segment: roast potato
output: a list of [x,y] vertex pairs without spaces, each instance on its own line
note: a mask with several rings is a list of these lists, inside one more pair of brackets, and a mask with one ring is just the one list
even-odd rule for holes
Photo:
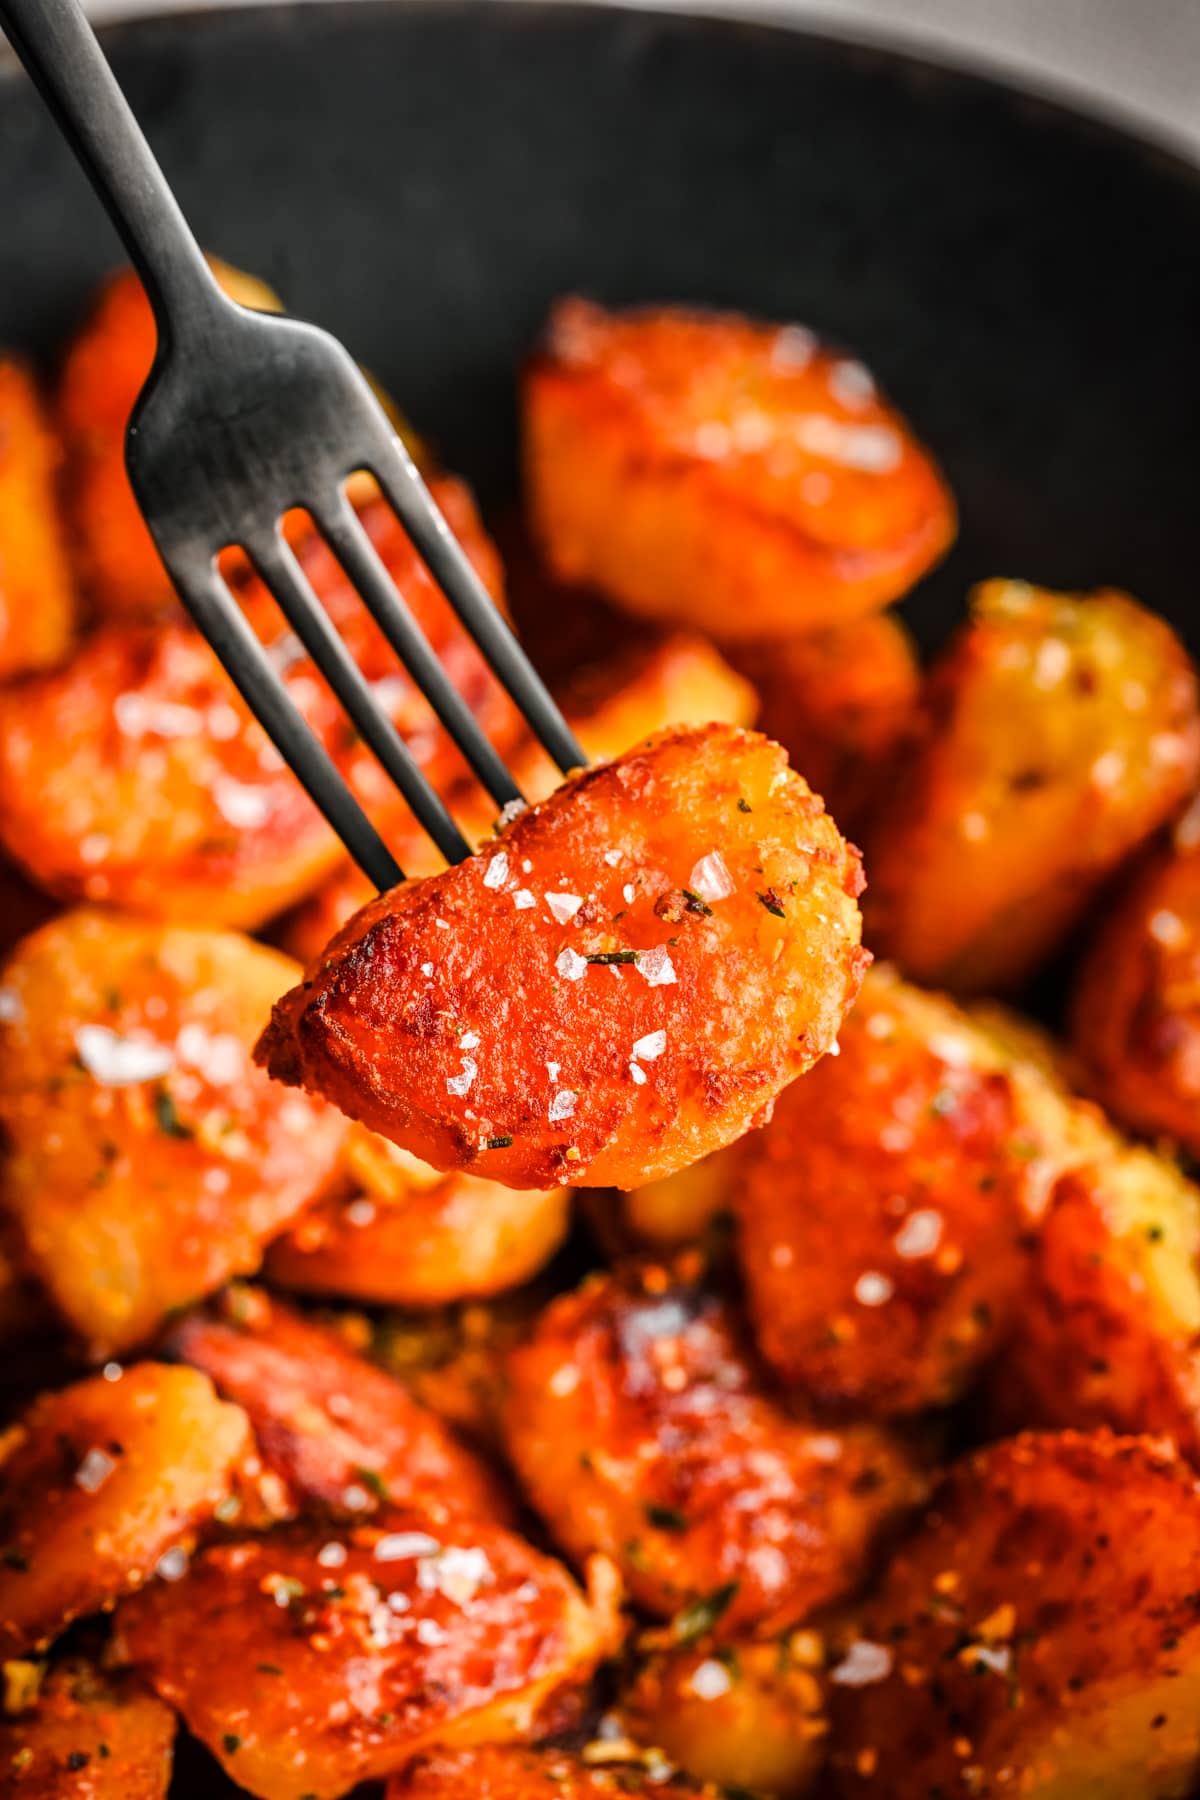
[[615,1210],[625,1233],[633,1246],[663,1253],[720,1240],[733,1217],[733,1186],[740,1168],[740,1151],[736,1145],[716,1152],[674,1174],[624,1193],[600,1192],[597,1206],[610,1216]]
[[477,1458],[453,1437],[436,1417],[414,1401],[402,1383],[355,1352],[335,1331],[304,1318],[260,1292],[237,1288],[216,1316],[193,1314],[176,1327],[168,1341],[171,1349],[209,1377],[222,1395],[241,1406],[249,1418],[264,1464],[283,1480],[296,1502],[356,1517],[368,1516],[389,1500],[405,1503],[419,1497],[433,1509],[450,1508],[468,1515],[496,1516],[509,1509],[498,1484]]
[[529,1739],[568,1720],[597,1662],[617,1641],[611,1593],[603,1593],[603,1571],[591,1605],[560,1566],[499,1526],[448,1519],[417,1508],[394,1508],[338,1536],[304,1527],[283,1527],[260,1538],[209,1548],[193,1559],[187,1577],[172,1585],[157,1583],[123,1603],[117,1619],[118,1643],[241,1787],[266,1800],[334,1800],[360,1781],[387,1776],[428,1745]]
[[73,1619],[101,1610],[149,1577],[166,1553],[187,1540],[229,1494],[234,1471],[253,1449],[248,1422],[241,1408],[219,1401],[208,1378],[193,1370],[142,1362],[123,1371],[117,1367],[35,1400],[18,1423],[0,1438],[0,1648],[10,1657],[47,1646]]
[[264,1244],[322,1190],[336,1169],[346,1127],[333,1109],[276,1088],[251,1062],[251,1046],[272,1002],[299,972],[289,959],[235,934],[166,926],[83,908],[54,920],[22,943],[0,976],[0,1120],[8,1140],[0,1166],[0,1204],[14,1222],[25,1258],[69,1326],[96,1357],[145,1341],[169,1311],[258,1266]]
[[662,733],[639,749],[578,777],[514,821],[492,848],[436,877],[392,891],[356,915],[303,983],[277,1004],[257,1055],[278,1080],[314,1089],[436,1168],[478,1171],[509,1186],[636,1185],[659,1177],[740,1136],[785,1086],[830,1048],[868,960],[859,945],[860,861],[776,745],[729,726]]
[[1061,944],[1104,879],[1177,809],[1195,782],[1200,760],[1200,718],[1193,665],[1169,626],[1120,592],[1067,596],[1016,582],[992,581],[974,591],[969,621],[939,658],[928,679],[918,740],[898,767],[895,790],[880,807],[867,841],[871,885],[867,916],[869,942],[915,978],[965,992],[1011,988],[1023,981]]
[[921,1527],[894,1560],[831,1676],[836,1795],[911,1800],[1016,1794],[1047,1800],[1162,1800],[1191,1792],[1200,1764],[1200,1488],[1164,1445],[1149,1440],[1068,1433],[1025,1436],[987,1448],[952,1469]]
[[939,471],[861,365],[824,348],[800,327],[759,324],[736,316],[660,308],[614,315],[577,298],[555,307],[541,352],[526,371],[523,389],[524,473],[535,535],[557,578],[595,586],[637,614],[699,628],[720,639],[797,635],[871,613],[905,592],[942,554],[955,534],[954,506]]
[[763,1390],[727,1303],[656,1265],[598,1277],[548,1305],[530,1340],[510,1354],[504,1421],[508,1454],[529,1498],[561,1544],[576,1560],[598,1551],[614,1558],[637,1604],[672,1622],[676,1639],[777,1633],[854,1588],[869,1568],[881,1536],[920,1495],[920,1477],[898,1439],[871,1425],[838,1430],[795,1421]]
[[61,661],[72,641],[77,611],[73,581],[66,554],[56,492],[60,450],[47,421],[35,385],[23,367],[0,356],[0,678]]
[[657,1795],[674,1800],[696,1792],[688,1783],[666,1779],[663,1768],[654,1764],[640,1768],[636,1762],[614,1758],[600,1764],[590,1764],[577,1755],[561,1749],[538,1750],[517,1746],[486,1745],[465,1751],[436,1751],[417,1760],[410,1768],[390,1781],[384,1800],[526,1800],[553,1793],[561,1800],[610,1800],[614,1792],[650,1800]]
[[52,1664],[39,1683],[35,1702],[16,1716],[0,1719],[0,1788],[20,1800],[165,1800],[170,1782],[176,1724],[172,1712],[133,1678],[107,1675],[94,1662],[73,1655]]

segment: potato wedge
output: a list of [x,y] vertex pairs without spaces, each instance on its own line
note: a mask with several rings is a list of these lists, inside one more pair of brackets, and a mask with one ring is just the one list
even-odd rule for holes
[[641,1185],[739,1137],[783,1087],[828,1049],[857,990],[866,958],[858,943],[859,860],[778,748],[753,734],[714,725],[662,734],[638,750],[583,775],[516,819],[492,849],[422,883],[396,889],[359,913],[304,982],[277,1005],[257,1055],[277,1079],[314,1089],[437,1169],[481,1172],[509,1186]]
[[346,1188],[319,1201],[274,1242],[267,1259],[268,1277],[285,1288],[382,1304],[423,1307],[494,1296],[533,1278],[562,1245],[570,1224],[570,1195],[563,1187],[545,1192],[511,1189],[480,1177],[463,1174],[442,1175],[380,1137],[357,1126],[351,1130],[346,1156]]
[[334,1110],[277,1089],[251,1063],[252,1042],[273,1001],[298,972],[289,959],[235,934],[169,927],[84,908],[51,922],[20,945],[0,977],[0,1121],[8,1137],[0,1165],[0,1205],[14,1222],[23,1254],[63,1317],[96,1358],[145,1341],[168,1313],[258,1265],[265,1243],[322,1191],[336,1169],[346,1129]]
[[169,1549],[184,1542],[230,1492],[232,1473],[253,1448],[248,1421],[240,1408],[219,1401],[208,1378],[193,1370],[145,1362],[115,1373],[111,1370],[37,1399],[0,1441],[0,1647],[9,1657],[47,1646],[73,1619],[101,1610],[146,1579]]
[[720,639],[790,636],[874,612],[903,593],[941,556],[955,535],[954,505],[935,465],[859,364],[817,346],[810,333],[727,315],[650,309],[614,315],[576,298],[555,307],[541,352],[527,369],[522,394],[525,478],[535,534],[556,577],[597,587],[636,614],[697,627]]
[[1200,1768],[1200,1489],[1167,1448],[1150,1440],[1067,1434],[1028,1435],[985,1449],[952,1469],[919,1530],[897,1556],[832,1672],[835,1793],[901,1800],[1017,1794],[1036,1800],[1163,1800],[1190,1792]]
[[95,1663],[74,1655],[52,1664],[40,1683],[36,1703],[16,1717],[0,1719],[0,1789],[19,1800],[165,1800],[170,1783],[176,1722],[170,1710],[132,1678],[105,1674]]
[[549,1305],[528,1343],[510,1354],[504,1423],[509,1456],[529,1498],[565,1550],[578,1560],[599,1551],[615,1559],[637,1604],[671,1620],[676,1641],[687,1643],[716,1630],[721,1636],[777,1634],[855,1587],[869,1568],[882,1536],[919,1497],[922,1483],[900,1440],[871,1425],[835,1430],[795,1421],[762,1388],[727,1303],[655,1265],[597,1278]]
[[0,678],[60,662],[72,643],[77,614],[77,602],[66,552],[55,487],[61,455],[32,379],[22,366],[0,357]]
[[311,1505],[362,1519],[390,1499],[402,1504],[420,1498],[435,1512],[439,1507],[482,1517],[506,1516],[511,1507],[493,1474],[393,1377],[358,1354],[334,1331],[308,1320],[262,1293],[240,1288],[230,1293],[218,1315],[191,1314],[172,1331],[168,1348],[210,1378],[220,1393],[246,1411],[265,1465],[283,1479],[297,1506]]
[[117,1619],[118,1643],[241,1787],[266,1800],[333,1800],[362,1780],[385,1777],[429,1745],[529,1739],[569,1718],[599,1659],[617,1644],[613,1597],[598,1587],[591,1605],[561,1566],[498,1526],[449,1520],[419,1509],[394,1509],[335,1538],[307,1527],[285,1527],[261,1538],[210,1548],[194,1558],[183,1581],[149,1587],[123,1604]]
[[561,1800],[611,1800],[614,1791],[651,1800],[657,1795],[672,1800],[695,1794],[695,1788],[683,1781],[665,1780],[661,1766],[640,1767],[634,1762],[616,1760],[597,1767],[566,1750],[487,1745],[466,1751],[435,1751],[390,1780],[384,1800],[526,1800],[553,1793]]
[[921,733],[867,839],[871,887],[866,924],[871,943],[915,978],[964,992],[1015,987],[1058,948],[1102,882],[1184,802],[1200,769],[1200,727],[1195,670],[1171,628],[1126,596],[1106,589],[1085,597],[1059,594],[1017,582],[992,581],[974,590],[969,620],[927,678]]

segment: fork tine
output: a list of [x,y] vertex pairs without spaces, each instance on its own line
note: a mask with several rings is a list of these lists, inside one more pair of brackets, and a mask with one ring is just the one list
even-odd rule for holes
[[339,493],[336,503],[325,507],[314,503],[310,510],[346,573],[399,658],[428,701],[475,774],[500,809],[522,799],[515,781],[419,628],[396,585],[344,493]]
[[164,559],[180,596],[242,696],[285,761],[360,868],[382,893],[405,878],[401,869],[292,700],[279,675],[210,557],[185,557],[164,553]]
[[454,863],[471,856],[471,848],[448,811],[379,704],[301,568],[279,525],[269,540],[248,536],[244,547],[256,569],[277,602],[286,619],[367,744],[447,862]]
[[587,766],[588,758],[458,543],[400,439],[390,437],[390,454],[376,456],[366,465],[379,482],[433,576],[542,744],[562,772]]

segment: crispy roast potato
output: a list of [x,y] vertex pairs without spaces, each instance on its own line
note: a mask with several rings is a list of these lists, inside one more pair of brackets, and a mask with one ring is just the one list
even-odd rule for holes
[[873,804],[916,717],[921,676],[912,638],[895,613],[880,613],[806,636],[731,646],[729,653],[739,670],[752,681],[761,699],[758,728],[784,745],[792,762],[846,830],[857,832],[865,827]]
[[970,617],[927,678],[921,730],[867,839],[871,886],[866,918],[870,942],[915,978],[967,992],[1018,985],[1058,946],[1107,875],[1180,806],[1200,770],[1200,721],[1194,667],[1169,626],[1120,592],[1067,596],[1016,582],[992,581],[974,591]]
[[548,1305],[529,1342],[510,1354],[505,1422],[508,1453],[530,1499],[563,1547],[577,1559],[599,1551],[615,1559],[636,1602],[658,1616],[672,1618],[675,1637],[684,1643],[714,1630],[723,1635],[778,1633],[858,1585],[884,1532],[920,1495],[916,1467],[897,1439],[872,1425],[835,1430],[795,1421],[763,1390],[726,1302],[654,1265],[599,1277]]
[[337,1169],[345,1123],[330,1107],[279,1090],[251,1063],[251,1046],[271,1003],[298,973],[289,959],[235,934],[170,927],[84,908],[49,923],[21,945],[0,976],[0,1120],[9,1141],[0,1169],[0,1204],[14,1222],[25,1257],[63,1317],[96,1357],[145,1341],[169,1311],[258,1266],[265,1242],[301,1212]]
[[440,1173],[358,1125],[352,1128],[345,1156],[349,1178],[345,1188],[319,1201],[271,1247],[266,1264],[270,1278],[288,1289],[385,1304],[422,1307],[493,1296],[533,1278],[563,1244],[570,1222],[570,1195],[563,1187],[545,1192],[511,1189],[477,1176]]
[[903,1800],[1018,1794],[1040,1800],[1161,1800],[1191,1792],[1200,1764],[1200,1489],[1168,1447],[1150,1440],[1069,1434],[1025,1436],[987,1448],[952,1469],[920,1529],[893,1562],[832,1675],[835,1793]]
[[690,1165],[676,1173],[626,1192],[601,1191],[597,1196],[597,1206],[608,1219],[615,1213],[628,1245],[665,1254],[688,1246],[719,1243],[725,1238],[733,1217],[733,1185],[740,1169],[740,1150],[734,1145]]
[[533,1800],[534,1796],[553,1794],[560,1800],[610,1800],[615,1792],[651,1800],[657,1795],[673,1800],[696,1793],[688,1783],[664,1778],[662,1767],[612,1759],[610,1763],[595,1766],[566,1750],[487,1745],[464,1751],[434,1751],[391,1780],[384,1800]]
[[723,315],[661,309],[614,315],[576,298],[555,307],[542,351],[526,371],[523,393],[525,475],[534,531],[556,577],[595,586],[638,614],[697,627],[720,639],[790,636],[869,614],[905,592],[943,553],[955,534],[954,504],[936,467],[860,364],[818,347],[809,332]]
[[101,1610],[146,1579],[167,1552],[187,1539],[229,1494],[233,1472],[253,1449],[247,1417],[240,1408],[219,1401],[208,1378],[195,1371],[142,1362],[121,1372],[117,1367],[36,1400],[0,1441],[0,1649],[12,1656],[48,1645],[73,1619]]
[[514,821],[492,849],[422,883],[396,888],[353,919],[304,983],[278,1003],[257,1055],[277,1079],[314,1089],[436,1168],[477,1170],[509,1186],[546,1188],[562,1183],[631,1187],[659,1177],[740,1136],[784,1086],[829,1049],[868,960],[858,943],[860,861],[777,747],[751,733],[714,725],[662,734],[634,752],[580,776]]
[[[190,624],[168,621],[153,628],[117,623],[97,631],[68,666],[0,696],[0,843],[37,881],[61,897],[105,900],[157,917],[253,927],[301,898],[342,862],[343,848],[250,715],[207,644]],[[440,790],[463,776],[463,761],[353,591],[327,545],[310,533],[296,545],[300,561],[351,652],[418,762]],[[382,830],[412,828],[411,815],[299,647],[261,583],[244,571],[230,576],[246,613],[280,669],[288,692]],[[363,509],[363,523],[424,633],[489,736],[502,748],[517,734],[517,713],[436,586],[389,508],[377,501]],[[432,487],[456,535],[490,589],[500,593],[500,568],[464,487],[445,477]]]
[[[0,1718],[0,1789],[20,1800],[165,1800],[170,1782],[176,1723],[172,1712],[133,1678],[105,1674],[94,1662],[75,1655],[52,1664],[39,1683],[35,1702],[14,1717]],[[36,1673],[41,1665],[24,1665]]]
[[194,1558],[183,1581],[149,1587],[123,1604],[117,1619],[118,1643],[240,1785],[267,1800],[333,1800],[361,1781],[386,1776],[428,1745],[529,1739],[570,1719],[596,1663],[618,1642],[611,1583],[599,1567],[590,1604],[561,1566],[498,1526],[397,1507],[335,1538],[309,1527],[285,1527],[256,1539],[210,1548]]
[[33,380],[21,366],[0,357],[0,677],[55,664],[65,655],[72,641],[77,609],[73,580],[66,555],[56,493],[60,449],[48,425]]
[[620,1715],[634,1740],[655,1746],[693,1777],[727,1790],[768,1794],[796,1800],[814,1791],[825,1761],[828,1728],[822,1674],[824,1650],[821,1634],[804,1628],[775,1643],[736,1642],[719,1647],[657,1648],[642,1662],[620,1701]]
[[311,1322],[263,1294],[239,1288],[230,1293],[219,1316],[191,1315],[175,1328],[168,1341],[171,1350],[210,1377],[219,1392],[246,1410],[265,1464],[282,1478],[298,1506],[308,1503],[352,1516],[366,1516],[391,1499],[404,1504],[419,1497],[428,1505],[486,1517],[510,1510],[498,1482],[470,1450],[456,1441],[436,1416],[415,1402],[402,1383],[355,1352],[335,1331]]
[[1075,981],[1070,1038],[1091,1087],[1113,1115],[1138,1132],[1174,1137],[1193,1156],[1200,1156],[1200,831],[1200,813],[1193,807],[1177,827],[1174,842],[1157,851],[1097,926]]

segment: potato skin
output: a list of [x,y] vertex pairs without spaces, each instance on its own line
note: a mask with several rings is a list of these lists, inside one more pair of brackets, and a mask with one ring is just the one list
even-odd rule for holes
[[656,1794],[674,1800],[696,1793],[693,1786],[678,1780],[663,1781],[661,1770],[642,1771],[633,1763],[593,1767],[566,1750],[487,1745],[461,1751],[437,1750],[417,1760],[410,1768],[390,1780],[384,1800],[529,1800],[552,1792],[562,1800],[610,1800],[614,1791],[651,1800]]
[[525,474],[534,531],[556,577],[597,587],[636,614],[698,627],[719,639],[789,636],[871,613],[901,595],[942,555],[955,534],[955,508],[938,470],[860,366],[817,346],[808,333],[733,316],[665,308],[614,314],[572,298],[553,311],[542,350],[526,371],[522,394]]
[[55,487],[61,453],[47,421],[33,380],[21,366],[0,357],[0,678],[55,664],[66,654],[73,638],[77,607],[73,582],[66,555]]
[[1200,850],[1193,838],[1195,816],[1184,816],[1173,842],[1156,852],[1098,923],[1076,977],[1071,1010],[1071,1040],[1090,1086],[1113,1116],[1138,1132],[1175,1138],[1192,1156],[1200,1155]]
[[246,1415],[237,1407],[219,1402],[208,1379],[193,1370],[141,1362],[112,1380],[102,1374],[38,1398],[0,1442],[0,1651],[9,1656],[47,1646],[73,1619],[101,1610],[149,1577],[164,1552],[189,1536],[230,1492],[232,1474],[253,1448]]
[[96,1358],[146,1341],[170,1309],[192,1302],[234,1275],[257,1268],[264,1244],[324,1188],[338,1164],[345,1121],[320,1103],[284,1094],[252,1066],[251,1045],[272,1001],[298,973],[289,959],[237,935],[147,923],[86,908],[53,921],[23,942],[0,977],[7,998],[0,1026],[0,1119],[9,1140],[0,1171],[0,1204],[14,1222],[24,1256],[65,1320]]
[[859,1623],[857,1643],[832,1672],[835,1792],[839,1797],[884,1795],[893,1800],[1024,1794],[1046,1800],[1161,1800],[1190,1792],[1200,1761],[1200,1602],[1194,1577],[1200,1560],[1200,1490],[1167,1448],[1151,1440],[1065,1434],[1030,1434],[983,1450],[951,1469],[922,1526],[897,1556]]
[[445,1519],[416,1508],[395,1508],[337,1537],[305,1527],[285,1527],[260,1538],[209,1548],[194,1558],[186,1578],[170,1586],[159,1582],[123,1604],[117,1619],[118,1644],[243,1788],[268,1800],[333,1800],[362,1780],[383,1778],[434,1741],[448,1744],[527,1739],[567,1719],[597,1662],[616,1642],[610,1600],[590,1606],[562,1567],[498,1526]]
[[974,590],[970,618],[929,673],[916,741],[898,765],[895,791],[881,806],[866,845],[871,887],[867,910],[868,940],[915,979],[966,992],[1013,988],[1059,946],[1104,879],[1173,813],[1194,785],[1200,763],[1200,721],[1194,668],[1170,627],[1125,595],[1108,590],[1072,597],[1014,582],[992,581]]
[[533,1278],[562,1245],[570,1223],[570,1195],[562,1187],[545,1192],[512,1189],[476,1176],[456,1173],[444,1176],[360,1127],[353,1127],[346,1153],[348,1179],[344,1188],[321,1199],[272,1245],[267,1261],[269,1278],[286,1288],[383,1304],[425,1308],[493,1296]]
[[263,1293],[242,1289],[229,1297],[219,1317],[196,1313],[179,1323],[168,1340],[169,1349],[209,1377],[219,1392],[246,1411],[264,1463],[284,1481],[296,1507],[308,1505],[362,1519],[390,1497],[403,1504],[422,1495],[426,1505],[484,1517],[506,1515],[510,1509],[499,1483],[472,1452],[458,1442],[434,1415],[414,1401],[402,1383],[355,1352],[336,1332],[310,1321]]
[[[95,631],[68,666],[0,695],[0,843],[39,883],[62,898],[102,900],[156,917],[254,927],[311,891],[343,858],[342,846],[268,742],[200,634],[187,622],[168,620],[153,627],[117,622]],[[441,790],[464,775],[463,761],[364,610],[328,547],[310,532],[296,541],[297,556],[352,654],[434,785]],[[488,734],[503,748],[517,731],[517,715],[388,508],[376,501],[362,509],[363,525],[423,631]],[[350,730],[335,698],[300,654],[263,585],[244,569],[229,578],[250,621],[279,664],[291,697],[385,834],[413,821],[388,779]],[[445,477],[432,485],[449,523],[490,590],[501,593],[500,568],[465,488]]]
[[870,1425],[837,1431],[794,1421],[761,1387],[727,1303],[655,1265],[597,1278],[548,1306],[530,1340],[510,1354],[504,1425],[508,1454],[531,1501],[567,1552],[580,1559],[597,1550],[615,1559],[635,1602],[658,1616],[673,1617],[682,1636],[688,1608],[713,1606],[712,1626],[721,1636],[776,1633],[854,1588],[868,1569],[882,1532],[921,1496],[914,1465],[896,1438]]
[[[829,1049],[868,961],[858,942],[859,860],[776,746],[750,733],[714,725],[663,733],[636,751],[580,776],[512,823],[494,847],[442,874],[383,896],[348,925],[304,983],[278,1003],[257,1054],[277,1079],[311,1088],[436,1168],[478,1171],[511,1187],[640,1185],[739,1137],[786,1084]],[[703,858],[721,855],[733,892],[696,911],[686,897]],[[562,924],[551,914],[547,893],[578,909]],[[591,955],[627,957],[629,965],[592,966]],[[652,1041],[635,1072],[635,1050]]]
[[19,1716],[0,1720],[0,1769],[9,1775],[4,1791],[23,1800],[165,1800],[170,1782],[176,1722],[170,1710],[132,1678],[108,1675],[84,1658],[73,1656],[52,1664],[41,1684],[36,1706]]

